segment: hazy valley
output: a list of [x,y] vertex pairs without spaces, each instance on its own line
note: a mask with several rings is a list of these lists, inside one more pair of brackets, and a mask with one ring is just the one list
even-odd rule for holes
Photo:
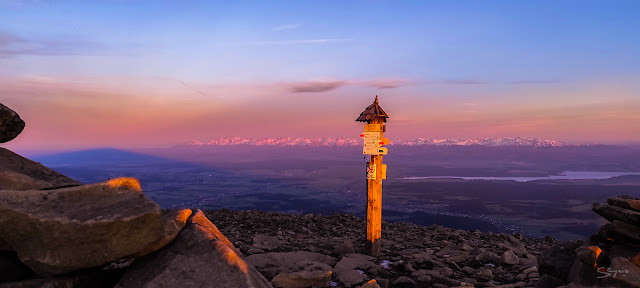
[[[529,146],[515,145],[497,146],[475,145],[392,145],[384,161],[389,165],[388,178],[383,185],[383,219],[387,221],[403,221],[426,225],[437,223],[448,227],[497,232],[515,232],[534,237],[549,236],[561,239],[582,239],[594,233],[604,223],[591,209],[591,203],[606,201],[607,197],[623,194],[640,197],[640,176],[629,175],[599,180],[541,180],[524,182],[492,180],[434,179],[402,179],[413,177],[443,176],[492,177],[518,177],[558,175],[565,171],[632,172],[640,172],[640,148],[599,145],[573,146]],[[335,212],[345,212],[363,217],[365,205],[364,159],[360,146],[351,145],[181,145],[167,149],[148,149],[132,151],[102,149],[35,156],[31,158],[85,184],[122,176],[132,176],[140,179],[146,194],[165,208],[194,207],[204,209],[255,209],[293,213],[320,213],[330,215]]]

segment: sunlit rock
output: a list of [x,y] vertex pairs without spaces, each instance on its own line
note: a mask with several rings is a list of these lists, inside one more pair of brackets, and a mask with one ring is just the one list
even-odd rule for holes
[[[101,265],[138,252],[161,238],[163,228],[159,206],[136,189],[126,185],[114,187],[108,183],[100,183],[52,190],[38,190],[20,191],[4,190],[0,191],[0,235],[12,249],[16,251],[20,259],[38,274],[43,275],[60,274],[80,269]],[[128,183],[138,182],[134,179],[122,179]]]
[[184,228],[172,242],[163,248],[144,257],[136,259],[116,287],[196,287],[247,288],[272,287],[270,283],[254,268],[246,263],[241,254],[233,245],[204,215],[201,211],[197,210],[188,220]]
[[381,288],[378,284],[375,279],[372,279],[360,287],[361,288]]
[[135,258],[143,256],[156,251],[160,249],[168,244],[173,241],[180,231],[185,227],[187,219],[191,216],[193,210],[187,209],[182,209],[178,210],[168,210],[162,211],[163,233],[160,238],[156,241],[152,243],[135,254],[128,257],[129,258]]

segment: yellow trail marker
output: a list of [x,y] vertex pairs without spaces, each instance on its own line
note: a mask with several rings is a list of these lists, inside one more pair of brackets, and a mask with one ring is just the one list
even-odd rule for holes
[[366,124],[364,130],[366,132],[377,132],[382,130],[380,124]]

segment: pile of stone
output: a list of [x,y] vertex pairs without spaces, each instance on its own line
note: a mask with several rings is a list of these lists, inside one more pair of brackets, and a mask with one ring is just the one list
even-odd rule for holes
[[243,256],[199,210],[161,210],[156,203],[144,196],[136,178],[119,178],[102,183],[57,189],[20,191],[12,190],[0,190],[0,283],[1,287],[208,287],[214,283],[219,287],[272,287],[264,277],[244,261]]
[[364,238],[365,220],[348,214],[320,215],[292,215],[254,210],[246,211],[233,211],[222,209],[205,213],[240,251],[247,256],[246,260],[268,279],[274,287],[473,287],[535,287],[539,281],[538,262],[543,253],[558,242],[553,239],[529,239],[517,234],[496,234],[452,229],[435,225],[428,227],[405,223],[383,223],[381,256],[376,258],[364,255]]
[[601,227],[596,234],[591,236],[587,242],[577,241],[562,243],[551,248],[542,258],[545,262],[540,264],[540,271],[543,275],[542,280],[547,283],[547,287],[555,287],[561,285],[567,285],[571,287],[584,286],[611,287],[640,287],[640,200],[625,195],[607,199],[607,204],[597,203],[592,204],[592,210],[601,216],[609,222]]

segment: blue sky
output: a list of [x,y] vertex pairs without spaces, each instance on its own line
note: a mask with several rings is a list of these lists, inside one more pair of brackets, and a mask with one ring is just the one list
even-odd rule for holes
[[[631,124],[639,115],[628,107],[639,107],[640,49],[640,1],[172,1],[22,1],[0,0],[0,76],[13,85],[27,81],[21,87],[5,88],[0,97],[25,110],[38,99],[19,95],[50,94],[47,104],[68,107],[69,97],[56,96],[55,88],[79,92],[84,101],[100,106],[107,98],[86,91],[105,91],[117,95],[159,94],[144,101],[161,101],[168,107],[179,107],[185,97],[201,106],[213,106],[238,113],[251,110],[250,103],[271,103],[280,115],[290,113],[292,118],[280,117],[284,123],[300,116],[295,111],[308,106],[307,97],[321,97],[333,101],[348,100],[331,111],[338,117],[348,112],[346,107],[366,106],[377,93],[400,117],[398,138],[410,138],[417,127],[428,126],[435,135],[415,135],[438,137],[486,137],[515,136],[557,138],[567,141],[610,140],[633,142],[640,139],[624,135],[640,132],[637,124]],[[238,126],[218,134],[192,132],[176,138],[154,138],[156,142],[169,143],[191,137],[262,136],[237,118]],[[546,124],[565,127],[546,130],[548,126],[518,128],[520,122],[531,123],[532,119],[516,115],[548,115]],[[557,118],[577,111],[600,114],[598,119],[568,121]],[[599,123],[605,117],[608,125],[592,133],[578,127],[583,123]],[[290,127],[281,134],[304,136],[303,130]],[[510,129],[500,130],[496,123],[510,121]],[[336,129],[337,136],[351,135],[350,129]],[[486,127],[485,131],[474,136],[475,127]],[[426,105],[439,107],[421,110],[415,107]],[[439,112],[437,120],[426,115]],[[300,85],[313,88],[299,90]],[[282,92],[280,86],[291,87]]]

